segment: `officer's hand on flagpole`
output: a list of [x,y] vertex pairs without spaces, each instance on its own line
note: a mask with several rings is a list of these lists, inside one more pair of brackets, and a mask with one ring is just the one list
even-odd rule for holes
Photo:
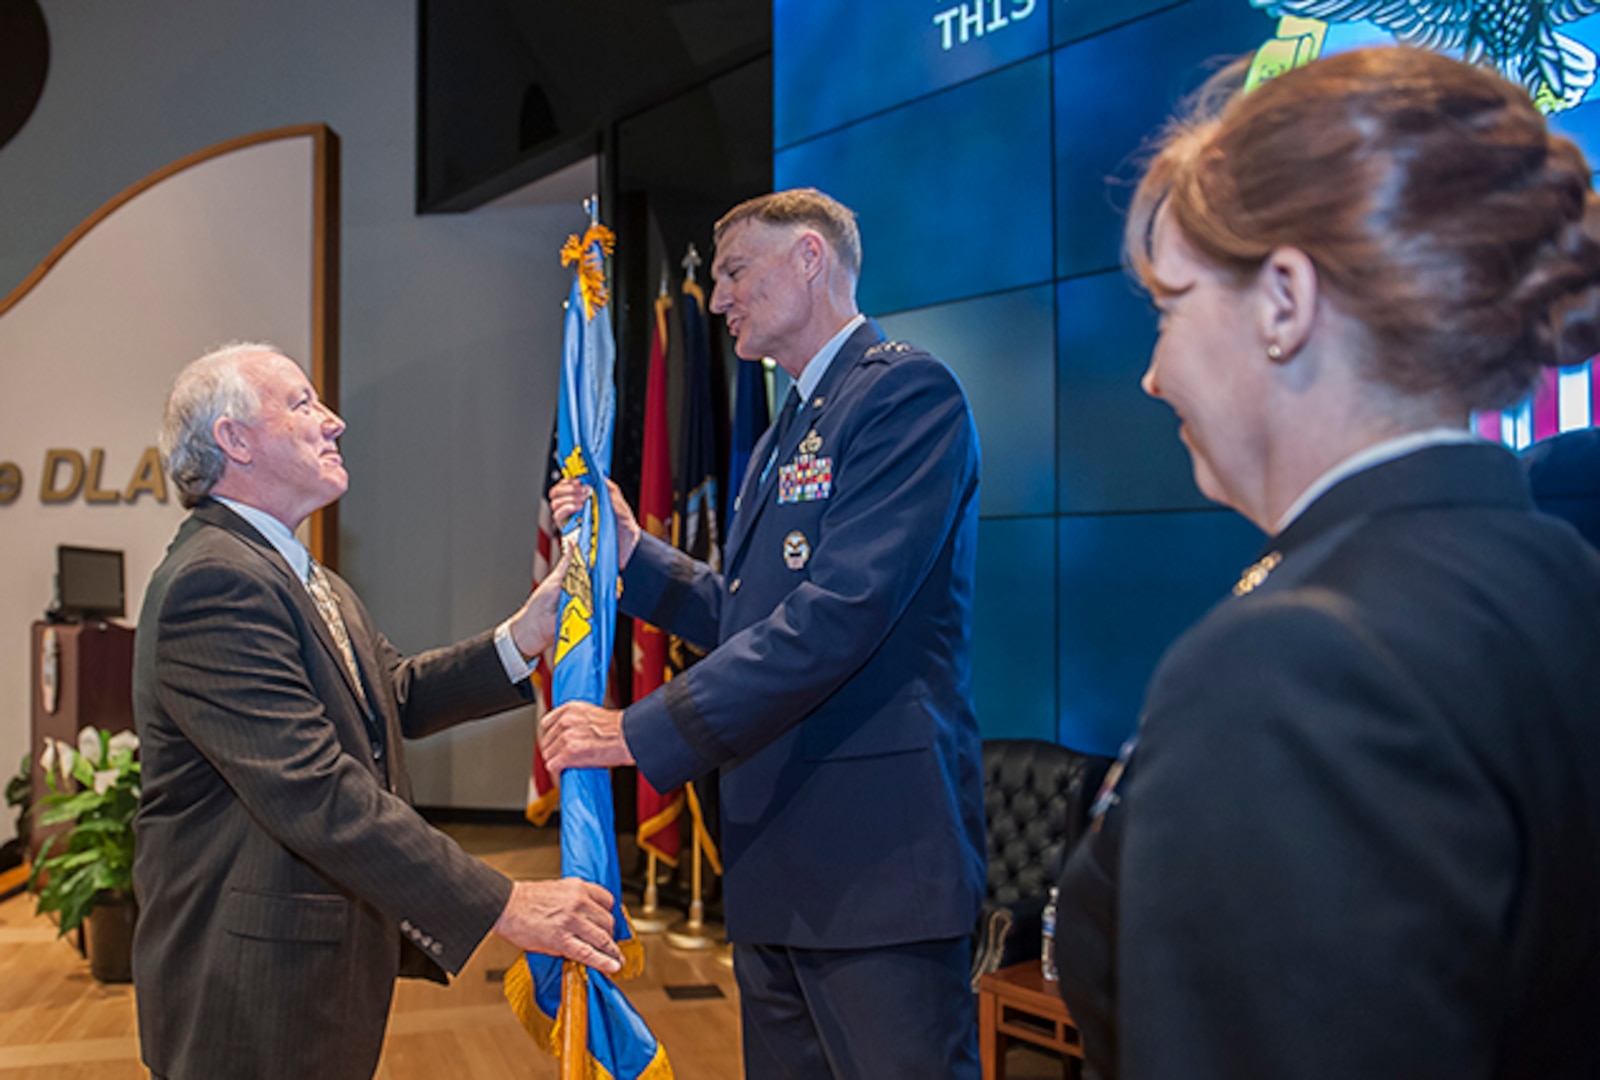
[[[607,479],[617,530],[618,570],[626,567],[639,540],[641,530],[636,518],[617,484]],[[552,514],[558,528],[564,529],[568,520],[581,509],[591,490],[585,481],[578,479],[563,479],[551,487],[549,498]]]
[[622,728],[623,713],[619,710],[608,709],[582,701],[572,701],[559,706],[546,714],[541,723],[540,746],[549,770],[556,775],[568,768],[635,764],[635,760],[625,741]]
[[562,580],[569,566],[571,553],[566,544],[561,544],[561,557],[543,580],[539,582],[522,606],[508,621],[512,639],[525,661],[531,663],[534,658],[546,651],[555,639]]
[[514,881],[512,895],[493,930],[524,952],[536,952],[571,959],[612,975],[622,968],[622,954],[612,938],[614,923],[612,913],[613,897],[604,887],[570,876],[556,881]]

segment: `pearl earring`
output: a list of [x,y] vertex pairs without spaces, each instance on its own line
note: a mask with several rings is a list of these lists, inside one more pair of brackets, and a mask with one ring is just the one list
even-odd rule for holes
[[1276,343],[1268,344],[1266,354],[1270,360],[1275,362],[1280,361],[1283,357],[1283,351],[1280,345]]

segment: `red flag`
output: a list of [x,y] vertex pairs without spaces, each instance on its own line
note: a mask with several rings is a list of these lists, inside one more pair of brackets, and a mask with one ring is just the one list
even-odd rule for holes
[[[638,511],[643,530],[670,543],[673,497],[667,417],[666,355],[670,296],[663,290],[655,305],[656,326],[651,345],[645,407],[641,480]],[[677,865],[680,846],[679,820],[685,803],[682,788],[666,794],[658,793],[640,772],[637,783],[638,825],[637,838],[639,845],[673,867]],[[667,679],[667,634],[637,618],[633,625],[632,676],[632,700],[637,701],[661,686]]]
[[[542,485],[537,527],[536,548],[532,571],[532,581],[536,584],[545,578],[554,564],[558,542],[550,501],[550,489],[560,478],[556,431],[553,422],[549,449],[545,459],[547,468]],[[536,736],[530,775],[525,817],[535,825],[543,825],[559,805],[559,791],[547,768]],[[535,725],[551,707],[551,655],[548,648],[538,659],[531,677],[535,694]]]

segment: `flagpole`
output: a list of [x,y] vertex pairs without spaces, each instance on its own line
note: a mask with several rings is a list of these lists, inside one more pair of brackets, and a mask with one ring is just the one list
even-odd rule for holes
[[[586,972],[582,965],[572,961],[564,961],[562,972],[560,1015],[564,1025],[562,1031],[561,1080],[587,1080],[590,1054],[588,1044],[588,1001]],[[591,231],[599,224],[599,195],[594,194],[583,201],[583,208],[589,216]],[[599,693],[603,696],[603,677]],[[563,830],[568,825],[563,815]],[[579,422],[574,415],[573,423]]]
[[[587,990],[585,969],[581,963],[570,961],[564,961],[562,987],[563,1006],[562,1010],[563,1026],[561,1036],[561,1061],[560,1080],[587,1080],[588,1074]],[[582,1002],[584,1006],[573,1008],[575,1002]]]

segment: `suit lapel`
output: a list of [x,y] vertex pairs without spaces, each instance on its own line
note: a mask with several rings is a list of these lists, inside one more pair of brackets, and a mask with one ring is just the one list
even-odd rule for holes
[[[398,714],[390,694],[378,692],[377,687],[389,685],[386,673],[382,670],[375,643],[358,600],[349,585],[337,575],[329,572],[329,580],[339,601],[354,655],[367,690],[365,698],[358,698],[358,704],[366,702],[365,718],[369,735],[381,739],[385,754],[383,771],[390,791],[401,793],[409,802],[410,792],[404,770],[395,765],[395,756],[401,752],[402,738]],[[397,776],[402,787],[396,788]]]
[[[275,569],[282,579],[285,591],[332,660],[346,687],[353,697],[360,712],[364,712],[363,695],[353,680],[331,631],[303,582],[299,580],[284,558],[270,542],[243,518],[218,501],[207,499],[194,509],[195,518],[235,534]],[[359,665],[363,649],[356,649]]]
[[[799,445],[825,412],[835,403],[835,391],[843,382],[847,372],[858,364],[871,346],[883,340],[883,335],[876,323],[869,319],[846,340],[821,381],[813,392],[773,456],[770,446],[776,427],[770,425],[752,453],[751,463],[761,462],[762,469],[749,468],[742,486],[738,512],[728,539],[723,564],[725,570],[731,570],[742,555],[744,544],[754,530],[755,523],[767,506],[778,483],[780,470],[797,452]],[[771,457],[771,468],[765,467]]]

